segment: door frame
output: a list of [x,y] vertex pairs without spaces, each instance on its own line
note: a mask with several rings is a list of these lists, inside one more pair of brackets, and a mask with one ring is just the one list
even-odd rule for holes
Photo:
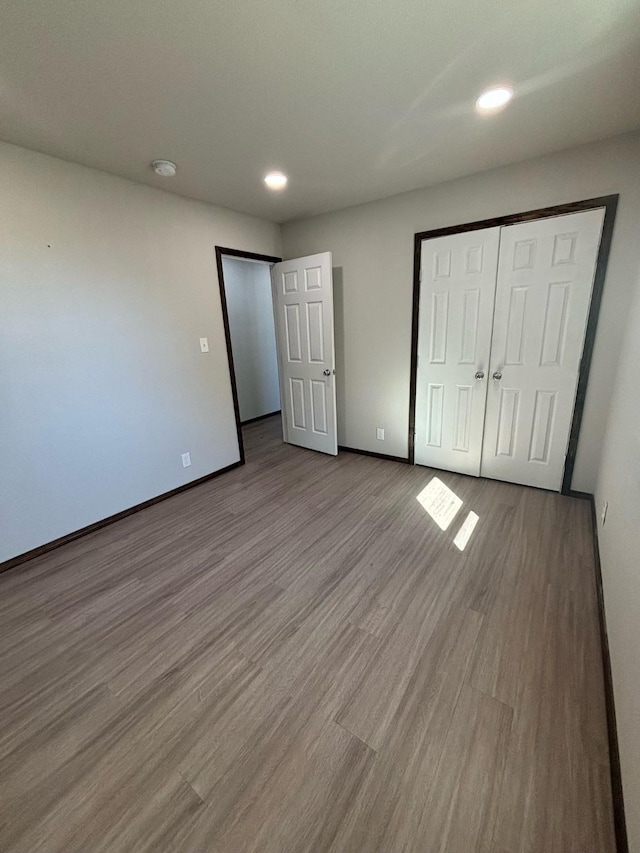
[[231,336],[224,279],[223,258],[228,257],[262,262],[270,264],[279,263],[283,259],[279,257],[264,255],[215,245],[216,262],[226,346],[237,434],[240,457],[240,464],[245,464],[245,457],[236,376],[233,357]]
[[413,296],[412,303],[411,348],[408,453],[408,462],[415,465],[415,415],[420,296],[421,284],[420,279],[422,244],[424,240],[499,226],[504,226],[599,208],[605,208],[602,232],[597,259],[584,343],[578,374],[578,382],[561,489],[561,494],[570,494],[573,473],[599,314],[606,272],[612,239],[619,194],[605,196],[518,213],[415,233],[414,240]]

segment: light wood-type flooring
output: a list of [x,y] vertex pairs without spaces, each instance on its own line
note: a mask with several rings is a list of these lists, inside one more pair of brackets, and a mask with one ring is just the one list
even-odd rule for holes
[[[276,417],[246,428],[247,465],[0,575],[0,850],[4,853],[101,853],[182,851],[186,853],[608,853],[614,849],[589,503],[546,492],[345,453],[333,458],[281,444]],[[449,530],[442,532],[415,498],[436,473],[465,502]],[[463,553],[452,542],[468,510],[478,513],[479,523]]]

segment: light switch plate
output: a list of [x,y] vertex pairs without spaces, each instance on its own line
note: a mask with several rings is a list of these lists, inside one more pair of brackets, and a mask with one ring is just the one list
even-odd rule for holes
[[200,340],[200,350],[204,353],[209,352],[208,338],[206,337],[202,337],[198,340]]

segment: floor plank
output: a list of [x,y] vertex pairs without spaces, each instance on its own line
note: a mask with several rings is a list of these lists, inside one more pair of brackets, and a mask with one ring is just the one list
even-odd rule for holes
[[[278,417],[245,427],[247,465],[0,575],[0,849],[9,853],[168,851],[223,853],[560,853],[585,850],[614,851],[589,505],[556,494],[345,453],[333,458],[281,444]],[[435,474],[463,500],[463,508],[443,532],[415,498]],[[479,523],[463,552],[452,541],[469,510],[478,513]]]

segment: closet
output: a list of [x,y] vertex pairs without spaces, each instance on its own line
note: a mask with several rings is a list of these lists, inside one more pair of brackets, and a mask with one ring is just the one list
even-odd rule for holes
[[415,463],[427,466],[556,490],[561,488],[604,216],[604,207],[427,239],[421,246],[415,412]]

